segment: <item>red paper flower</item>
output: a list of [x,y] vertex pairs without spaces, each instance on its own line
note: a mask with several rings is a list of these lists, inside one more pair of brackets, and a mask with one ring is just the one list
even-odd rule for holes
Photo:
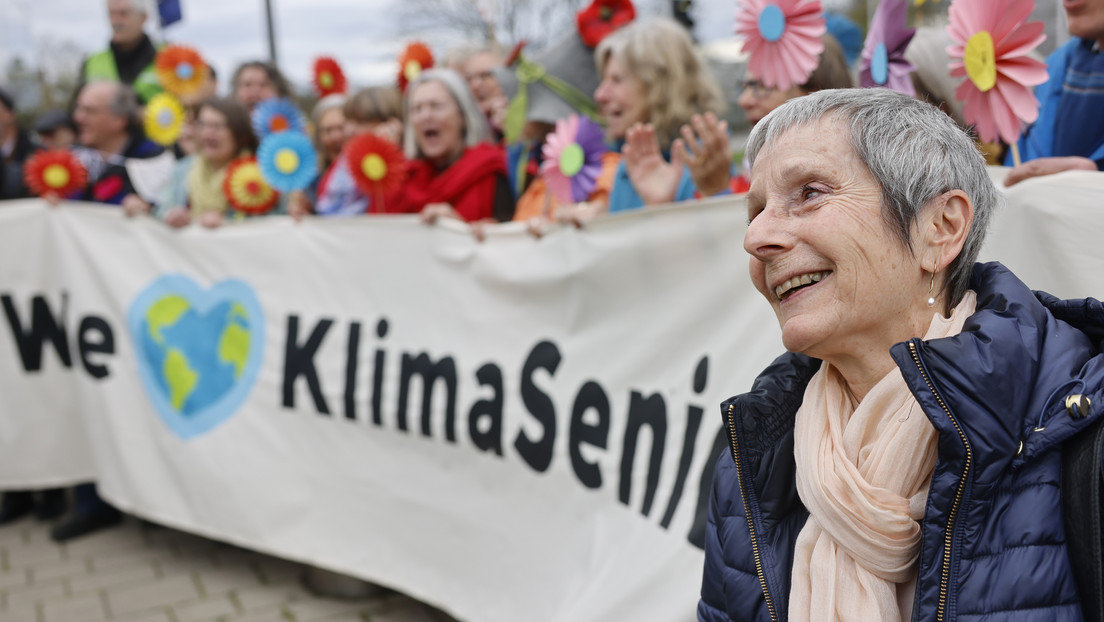
[[595,0],[589,6],[577,13],[577,29],[585,45],[591,48],[595,47],[607,36],[622,26],[632,21],[635,16],[635,10],[631,0]]
[[[401,184],[406,165],[404,157],[398,146],[385,139],[369,132],[358,136],[350,141],[345,150],[345,156],[350,172],[359,188],[369,197],[379,197],[394,190]],[[376,206],[377,211],[383,211],[383,206]]]
[[87,183],[87,172],[73,154],[66,150],[39,151],[24,164],[24,176],[27,187],[39,197],[50,192],[64,198],[84,188]]
[[509,55],[507,57],[503,65],[505,67],[511,67],[517,62],[525,46],[529,43],[523,39],[516,44]]
[[274,208],[280,196],[264,179],[255,156],[244,156],[235,160],[229,165],[223,187],[223,191],[229,202],[236,210],[249,214],[263,214]]
[[345,93],[347,84],[346,79],[340,66],[335,59],[328,57],[319,57],[314,64],[314,85],[321,98],[336,93]]
[[398,84],[400,90],[405,92],[408,83],[414,79],[424,70],[434,66],[434,58],[429,48],[421,42],[411,42],[398,58],[399,65]]
[[178,96],[186,96],[197,92],[203,85],[205,78],[206,65],[199,53],[192,48],[176,44],[166,46],[159,51],[154,62],[155,70],[164,89]]

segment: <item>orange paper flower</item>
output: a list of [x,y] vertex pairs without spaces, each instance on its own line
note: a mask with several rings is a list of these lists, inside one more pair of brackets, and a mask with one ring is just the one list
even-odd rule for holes
[[186,96],[197,92],[203,85],[205,78],[206,65],[202,58],[196,50],[186,46],[173,44],[162,48],[155,58],[155,69],[164,89],[178,96]]
[[314,85],[320,97],[324,97],[336,93],[345,93],[347,85],[346,79],[340,66],[335,59],[328,57],[319,57],[314,64]]
[[975,125],[978,135],[983,141],[994,142],[1000,139],[1009,144],[1015,143],[1021,132],[1021,123],[1033,123],[1038,115],[1038,102],[1031,88],[1045,82],[1048,77],[1046,65],[1028,54],[1045,39],[1044,24],[1040,22],[1026,22],[1033,8],[1033,0],[957,0],[950,6],[948,30],[953,43],[947,50],[951,58],[951,77],[966,77],[955,91],[956,99],[963,102],[963,114],[967,122]]
[[[369,132],[358,136],[350,141],[346,148],[345,154],[349,169],[356,183],[365,195],[375,198],[392,191],[401,184],[406,165],[404,156],[398,147],[385,139]],[[383,211],[383,206],[377,206],[377,211]]]
[[243,156],[233,161],[229,166],[223,186],[223,191],[229,202],[236,210],[249,214],[263,214],[273,209],[278,201],[279,195],[264,179],[255,156]]
[[24,164],[24,175],[27,186],[34,194],[41,196],[50,193],[65,197],[83,189],[87,183],[87,173],[85,169],[72,153],[66,150],[39,151]]
[[408,83],[416,78],[422,71],[433,67],[434,59],[431,51],[426,45],[420,42],[411,42],[398,58],[399,65],[398,84],[400,90],[405,92]]

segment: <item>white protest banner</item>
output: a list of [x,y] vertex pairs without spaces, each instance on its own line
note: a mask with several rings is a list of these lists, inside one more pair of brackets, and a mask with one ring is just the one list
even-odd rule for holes
[[[428,228],[407,217],[291,221],[277,216],[211,231],[191,228],[176,232],[148,219],[127,220],[115,209],[67,204],[53,210],[34,200],[0,206],[0,488],[44,486],[96,479],[104,496],[124,509],[176,527],[393,586],[470,621],[692,620],[701,574],[700,536],[712,465],[724,442],[717,403],[743,390],[781,350],[776,320],[747,277],[743,200],[731,198],[602,219],[583,230],[557,229],[537,241],[518,224],[494,228],[482,245],[453,222]],[[1024,182],[1008,191],[1008,206],[998,214],[981,259],[1005,261],[1028,285],[1068,297],[1104,294],[1104,254],[1096,250],[1104,230],[1104,174],[1070,173]]]
[[0,487],[40,486],[95,478],[103,496],[123,509],[182,529],[387,584],[472,621],[693,620],[702,567],[701,540],[712,466],[721,448],[719,401],[740,390],[780,351],[776,320],[750,284],[742,244],[745,210],[731,200],[644,213],[532,238],[521,225],[497,228],[483,244],[452,222],[429,229],[413,218],[315,219],[299,224],[278,216],[211,231],[195,227],[176,232],[151,219],[128,219],[109,207],[66,204],[52,210],[33,200],[0,208],[0,395]]

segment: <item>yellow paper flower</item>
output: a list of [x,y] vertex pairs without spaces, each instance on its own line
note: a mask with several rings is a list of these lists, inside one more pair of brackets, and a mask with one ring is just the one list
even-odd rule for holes
[[184,120],[184,110],[182,104],[173,96],[166,93],[159,93],[153,97],[147,105],[145,113],[144,126],[147,137],[155,142],[164,146],[169,146],[175,143],[180,135]]

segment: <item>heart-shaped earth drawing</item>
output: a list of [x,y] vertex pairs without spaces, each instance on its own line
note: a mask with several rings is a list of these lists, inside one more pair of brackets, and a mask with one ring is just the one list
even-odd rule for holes
[[155,408],[170,429],[182,439],[193,438],[209,431],[232,416],[246,399],[255,381],[263,358],[264,338],[264,319],[260,305],[251,287],[238,280],[222,281],[205,290],[190,278],[182,275],[167,275],[161,277],[137,296],[128,313],[128,325],[136,351],[140,377]]

